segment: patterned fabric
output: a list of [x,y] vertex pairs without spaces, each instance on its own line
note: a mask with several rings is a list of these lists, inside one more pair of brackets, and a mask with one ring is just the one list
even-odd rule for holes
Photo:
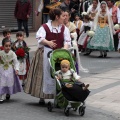
[[18,66],[17,57],[13,51],[9,51],[9,53],[5,53],[4,51],[0,51],[0,58],[1,56],[0,65],[0,95],[5,94],[14,94],[18,92],[21,92],[21,88],[18,77],[15,73],[14,69],[18,70]]
[[34,56],[29,70],[28,73],[27,77],[24,91],[26,92],[24,93],[30,94],[35,97],[40,98],[52,99],[54,98],[53,94],[44,94],[43,91],[43,48],[39,49],[38,49],[35,54],[35,56]]
[[102,28],[99,26],[97,26],[95,33],[95,34],[88,43],[87,48],[93,49],[104,50],[113,51],[114,49],[114,47],[112,43],[112,39],[110,35],[110,31],[108,26],[106,26]]

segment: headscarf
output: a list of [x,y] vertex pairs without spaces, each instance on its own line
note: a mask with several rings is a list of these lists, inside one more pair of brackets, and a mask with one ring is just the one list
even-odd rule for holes
[[[100,16],[101,8],[101,4],[105,4],[106,6],[106,14],[108,18],[108,23],[110,30],[110,34],[113,41],[113,35],[114,31],[113,26],[113,22],[111,18],[111,15],[108,9],[107,3],[104,1],[103,0],[100,4],[99,9],[98,7],[98,11],[95,17],[94,21],[94,25],[93,30],[95,31],[97,27],[98,19],[99,14]],[[112,42],[112,44],[113,44],[113,43]]]

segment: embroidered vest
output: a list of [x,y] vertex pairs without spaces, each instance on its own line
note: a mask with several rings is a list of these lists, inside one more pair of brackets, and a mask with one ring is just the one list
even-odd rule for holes
[[102,28],[106,26],[108,21],[107,16],[101,17],[100,15],[98,18],[98,23],[101,28]]
[[[64,45],[64,29],[65,29],[64,25],[62,25],[61,30],[61,32],[59,33],[55,33],[51,32],[48,26],[46,25],[48,24],[43,24],[43,26],[46,32],[46,38],[45,39],[49,40],[47,41],[56,40],[55,43],[57,44],[56,48],[53,49],[55,49],[62,48]],[[49,47],[48,45],[47,47]]]

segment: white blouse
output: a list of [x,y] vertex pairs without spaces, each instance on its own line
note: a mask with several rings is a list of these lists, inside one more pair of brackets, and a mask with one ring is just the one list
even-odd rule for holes
[[87,23],[83,22],[82,26],[81,27],[80,31],[81,33],[84,29],[84,26],[87,26],[92,27],[92,22],[91,21]]
[[[44,46],[41,44],[40,44],[42,40],[44,40],[46,37],[46,32],[43,26],[41,26],[37,32],[36,35],[36,39],[38,40],[39,48],[42,47]],[[69,29],[65,26],[64,33],[64,45],[67,44],[70,46],[71,46],[71,41]],[[52,21],[50,20],[48,20],[48,23],[46,23],[50,31],[54,33],[60,33],[61,31],[61,29],[62,25],[60,25],[57,27],[53,27],[51,24]]]
[[1,51],[0,52],[0,58],[4,63],[5,64],[0,64],[1,68],[2,67],[6,64],[8,64],[8,67],[10,65],[9,62],[13,61],[14,68],[15,70],[19,70],[19,65],[16,54],[11,50],[7,53],[6,54],[4,50],[3,50]]

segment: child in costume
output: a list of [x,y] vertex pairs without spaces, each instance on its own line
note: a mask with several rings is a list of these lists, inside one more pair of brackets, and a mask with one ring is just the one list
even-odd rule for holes
[[90,30],[92,26],[92,22],[91,22],[89,17],[86,13],[86,15],[83,15],[83,24],[80,30],[80,34],[79,32],[80,36],[78,40],[79,49],[80,51],[86,48],[85,44],[87,41],[89,37],[87,33],[87,31],[89,31]]
[[[19,74],[19,79],[22,80],[22,84],[21,82],[22,86],[24,86],[25,78],[26,80],[28,70],[30,65],[29,58],[29,48],[27,46],[26,42],[24,40],[24,33],[21,31],[19,31],[16,35],[17,40],[15,42],[13,46],[14,50],[16,53],[18,59],[19,65],[19,69],[18,76]],[[23,56],[25,58],[20,59],[18,55],[17,54],[17,50],[18,52],[20,47],[21,48],[23,49],[25,53],[25,57]]]
[[[11,48],[13,51],[13,46],[14,40],[11,39],[11,31],[9,29],[5,29],[5,31],[4,29],[2,33],[4,38],[8,38],[10,40],[11,44]],[[3,50],[4,49],[2,45],[0,45],[0,50]],[[2,44],[2,43],[1,42],[1,44]]]
[[[77,74],[73,69],[70,69],[70,62],[67,60],[62,60],[61,63],[61,70],[57,71],[56,73],[57,79],[61,80],[61,79],[65,80],[66,79],[70,81],[68,82],[73,81],[74,78],[75,82],[78,82],[79,85],[79,83],[83,84],[80,80],[80,76],[78,75]],[[89,84],[85,85],[82,86],[83,90],[86,90],[89,86]],[[65,86],[68,87],[72,87],[72,84],[66,83],[65,82]]]
[[67,99],[73,101],[79,101],[84,102],[85,100],[88,96],[90,92],[88,89],[89,85],[89,84],[86,85],[80,81],[80,76],[78,76],[76,72],[72,69],[70,69],[70,62],[67,60],[62,60],[61,63],[61,70],[57,71],[56,73],[56,77],[59,81],[60,79],[60,81],[62,85],[62,92],[64,96],[66,96]]
[[21,92],[21,87],[19,82],[19,78],[17,76],[19,69],[19,63],[18,63],[16,54],[11,50],[11,43],[9,39],[8,38],[4,38],[2,42],[2,46],[4,47],[4,50],[0,51],[0,103],[3,103],[5,99],[5,96],[7,100],[10,99],[10,95],[14,94],[18,92]]
[[76,31],[79,39],[79,34],[81,27],[83,23],[82,19],[81,21],[79,15],[80,14],[76,13],[74,18],[74,20],[75,18],[74,23],[76,27]]

